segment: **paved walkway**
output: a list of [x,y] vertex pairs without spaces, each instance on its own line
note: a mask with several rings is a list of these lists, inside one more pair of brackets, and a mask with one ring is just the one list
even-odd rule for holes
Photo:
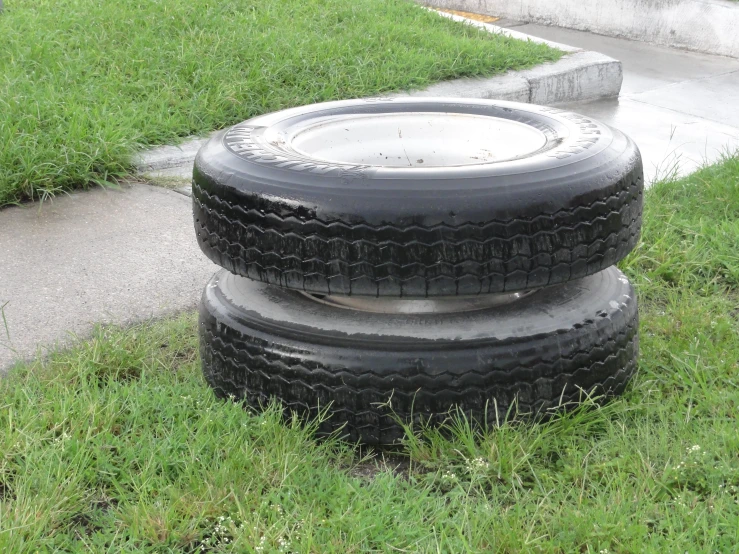
[[172,191],[147,185],[135,185],[119,190],[95,190],[59,196],[53,201],[0,210],[0,307],[5,303],[4,314],[8,332],[0,319],[0,370],[8,367],[16,358],[26,358],[40,351],[66,343],[76,335],[87,336],[96,323],[126,324],[195,307],[207,280],[217,269],[200,251],[196,243],[192,220],[190,199]]
[[[72,334],[87,336],[96,322],[124,324],[196,307],[203,285],[216,269],[198,250],[192,225],[190,201],[183,192],[139,184],[120,190],[99,190],[60,196],[52,202],[0,210],[0,298],[10,340],[0,318],[0,371],[17,359],[25,358],[71,340]],[[647,175],[666,174],[676,162],[684,174],[705,161],[714,161],[723,149],[739,147],[739,113],[734,108],[739,102],[739,60],[689,53],[562,29],[508,23],[525,33],[607,54],[623,61],[625,77],[621,99],[571,107],[622,129],[634,138],[645,156]],[[192,165],[186,164],[160,171],[169,187],[188,181]]]
[[591,103],[569,105],[568,109],[589,115],[622,130],[631,136],[641,149],[645,162],[645,174],[649,181],[668,175],[675,169],[679,175],[689,173],[704,163],[716,161],[722,153],[739,150],[739,112],[735,108],[739,103],[739,59],[688,52],[566,29],[529,24],[501,21],[494,23],[534,36],[606,54],[622,62],[624,77],[620,98]]

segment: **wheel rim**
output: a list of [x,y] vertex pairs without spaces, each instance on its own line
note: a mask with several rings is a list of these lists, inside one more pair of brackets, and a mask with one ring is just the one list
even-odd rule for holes
[[507,305],[534,294],[538,289],[528,291],[470,296],[445,297],[414,299],[380,298],[332,295],[319,295],[303,292],[302,294],[314,301],[340,308],[374,313],[395,314],[429,314],[466,312],[499,307]]
[[306,157],[331,163],[364,165],[384,167],[451,167],[509,161],[529,156],[546,145],[548,136],[531,125],[499,117],[459,113],[431,112],[398,112],[381,114],[348,114],[322,117],[288,135],[286,142],[294,151]]

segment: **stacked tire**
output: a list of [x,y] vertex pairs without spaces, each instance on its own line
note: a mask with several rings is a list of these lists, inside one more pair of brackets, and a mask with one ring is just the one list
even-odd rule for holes
[[223,268],[205,287],[200,310],[201,355],[205,378],[218,396],[237,398],[258,409],[277,399],[287,412],[311,417],[326,409],[331,416],[321,422],[320,433],[338,432],[347,439],[368,444],[393,444],[404,436],[401,422],[439,423],[457,409],[482,426],[523,414],[542,416],[590,398],[604,398],[621,393],[635,370],[638,351],[638,313],[633,287],[614,265],[636,246],[641,228],[643,173],[639,149],[623,133],[583,116],[552,108],[497,101],[460,99],[378,98],[319,104],[272,113],[246,121],[216,135],[197,154],[193,179],[193,202],[196,236],[204,253]]

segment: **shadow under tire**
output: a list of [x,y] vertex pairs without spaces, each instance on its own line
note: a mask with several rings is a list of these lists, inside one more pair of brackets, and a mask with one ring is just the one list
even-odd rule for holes
[[325,304],[302,293],[276,287],[219,271],[206,286],[201,303],[199,325],[202,364],[205,378],[218,397],[239,399],[257,410],[275,398],[286,410],[309,418],[330,405],[330,417],[321,424],[319,434],[337,431],[348,440],[377,445],[397,443],[405,434],[396,420],[439,423],[456,407],[482,426],[504,420],[509,411],[540,416],[577,404],[589,395],[607,397],[621,393],[635,370],[638,351],[638,314],[634,290],[622,273],[614,266],[597,274],[539,291],[503,306],[458,313],[400,315],[363,312]]
[[599,272],[623,259],[638,242],[642,213],[643,172],[640,151],[625,134],[584,116],[552,108],[491,100],[397,98],[356,100],[310,105],[256,117],[217,134],[196,155],[193,178],[194,223],[199,244],[209,259],[233,273],[282,287],[322,294],[388,297],[431,297],[509,292],[553,285]]

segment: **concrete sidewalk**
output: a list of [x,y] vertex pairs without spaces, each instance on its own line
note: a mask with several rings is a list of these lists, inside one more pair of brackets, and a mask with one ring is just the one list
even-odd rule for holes
[[499,21],[497,25],[521,31],[527,34],[600,52],[621,61],[624,76],[620,98],[586,103],[569,104],[566,108],[595,118],[622,130],[633,138],[640,148],[645,161],[645,173],[648,181],[664,177],[674,171],[681,175],[692,172],[701,165],[714,162],[724,153],[739,150],[739,112],[735,108],[739,103],[739,59],[690,52],[555,27]]
[[0,306],[5,305],[4,312],[7,330],[0,320],[0,371],[16,361],[67,343],[76,335],[87,336],[96,323],[128,324],[153,317],[158,317],[195,307],[205,284],[216,268],[201,252],[196,243],[192,220],[190,199],[173,191],[147,185],[139,184],[117,190],[95,190],[60,196],[51,201],[0,210]]

